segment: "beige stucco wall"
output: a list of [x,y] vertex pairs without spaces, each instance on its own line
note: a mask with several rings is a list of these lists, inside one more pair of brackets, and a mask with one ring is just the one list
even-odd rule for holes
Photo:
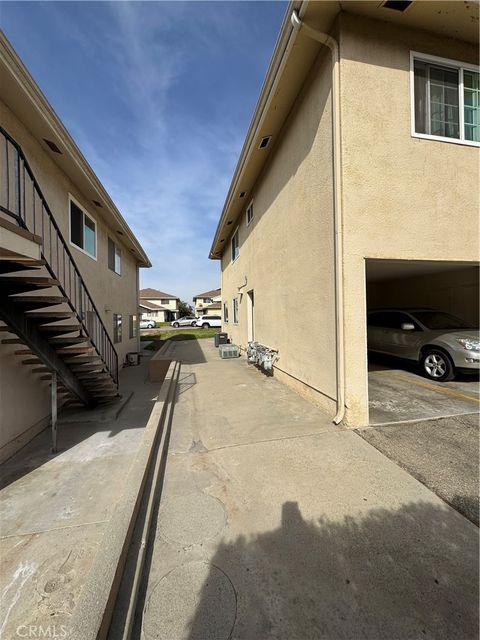
[[[239,219],[240,257],[232,264],[228,239],[222,259],[222,301],[228,303],[229,323],[223,325],[233,342],[245,348],[247,341],[247,291],[254,290],[255,306],[254,311],[256,340],[279,351],[279,359],[276,364],[275,375],[307,395],[333,414],[334,408],[336,371],[335,367],[332,198],[331,143],[330,57],[322,52],[312,70],[271,155],[269,163],[249,196],[254,202],[254,219],[247,228],[244,211]],[[233,324],[232,300],[235,296],[239,298],[239,324]]]
[[388,24],[343,14],[341,21],[341,93],[344,212],[345,349],[347,421],[351,424],[366,424],[368,420],[367,401],[368,396],[365,318],[365,258],[478,261],[478,217],[479,203],[478,180],[478,148],[411,137],[409,67],[411,50],[476,64],[478,53],[472,45],[417,31],[410,31]]
[[[0,120],[2,125],[21,146],[65,239],[69,242],[69,193],[77,200],[97,223],[97,259],[93,259],[69,243],[69,247],[108,332],[113,342],[113,313],[122,314],[123,335],[122,342],[115,345],[120,368],[128,351],[137,351],[137,338],[129,339],[129,315],[137,315],[138,266],[114,229],[110,229],[102,217],[101,210],[88,201],[72,182],[56,165],[24,126],[4,103],[0,101]],[[44,418],[48,408],[49,385],[40,384],[36,376],[18,372],[19,366],[9,354],[10,350],[0,344],[0,354],[2,365],[0,381],[2,400],[2,442],[27,429],[33,424]],[[108,269],[108,234],[122,250],[121,276]],[[10,384],[19,377],[19,384]],[[25,397],[30,401],[25,403]]]

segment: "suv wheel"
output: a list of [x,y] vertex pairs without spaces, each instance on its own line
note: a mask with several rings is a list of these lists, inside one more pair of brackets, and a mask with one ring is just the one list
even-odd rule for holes
[[179,327],[179,323],[178,322],[174,322],[173,325],[173,327],[177,328]]
[[153,329],[155,327],[154,323],[149,323],[147,326],[148,329]]
[[192,321],[191,324],[192,327],[195,327],[196,325],[196,321]]
[[448,355],[442,351],[437,349],[429,349],[424,352],[421,360],[422,370],[425,376],[431,380],[445,382],[453,379],[455,375],[455,371],[454,366]]
[[202,324],[202,328],[205,329],[206,329],[210,328],[210,324],[205,322],[205,323]]

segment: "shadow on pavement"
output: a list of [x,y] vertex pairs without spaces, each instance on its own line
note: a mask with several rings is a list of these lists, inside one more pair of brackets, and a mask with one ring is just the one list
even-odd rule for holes
[[[190,339],[186,340],[175,341],[175,345],[174,358],[186,364],[199,364],[206,363],[207,361],[199,343],[199,340],[192,336]],[[213,338],[205,338],[200,340],[202,342],[209,341],[213,342]]]
[[[367,640],[421,638],[474,640],[478,632],[478,550],[472,526],[451,510],[427,503],[408,504],[395,511],[375,508],[363,518],[347,517],[341,522],[321,518],[315,521],[304,521],[296,502],[284,502],[282,510],[281,524],[278,529],[249,538],[240,535],[234,542],[220,544],[210,564],[210,574],[204,583],[196,612],[188,624],[188,632],[168,637],[172,639],[200,640],[233,637],[237,639],[318,640],[363,639]],[[221,594],[233,585],[234,597],[229,600]],[[218,606],[228,601],[229,606]]]

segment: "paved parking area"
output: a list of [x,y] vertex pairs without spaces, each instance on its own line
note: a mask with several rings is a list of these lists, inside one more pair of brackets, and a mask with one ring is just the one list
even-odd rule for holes
[[480,386],[478,376],[460,375],[454,380],[449,382],[439,382],[431,381],[419,375],[417,368],[410,363],[378,356],[370,357],[369,368],[369,425],[385,424],[413,420],[424,420],[432,418],[469,414],[478,414],[480,410]]
[[479,525],[479,502],[478,498],[479,476],[479,421],[477,413],[423,421],[385,425],[357,430],[361,437],[398,464],[473,522]]

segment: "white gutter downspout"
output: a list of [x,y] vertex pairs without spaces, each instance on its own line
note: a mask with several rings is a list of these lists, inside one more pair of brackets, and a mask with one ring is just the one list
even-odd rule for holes
[[333,147],[333,177],[334,199],[334,228],[335,284],[336,338],[337,397],[337,412],[333,420],[336,425],[343,420],[345,412],[345,392],[344,341],[343,284],[343,222],[342,199],[341,152],[341,125],[339,83],[339,49],[337,41],[328,34],[318,31],[301,21],[295,9],[291,16],[291,22],[295,30],[304,32],[308,36],[326,46],[330,49],[332,56],[332,125]]

